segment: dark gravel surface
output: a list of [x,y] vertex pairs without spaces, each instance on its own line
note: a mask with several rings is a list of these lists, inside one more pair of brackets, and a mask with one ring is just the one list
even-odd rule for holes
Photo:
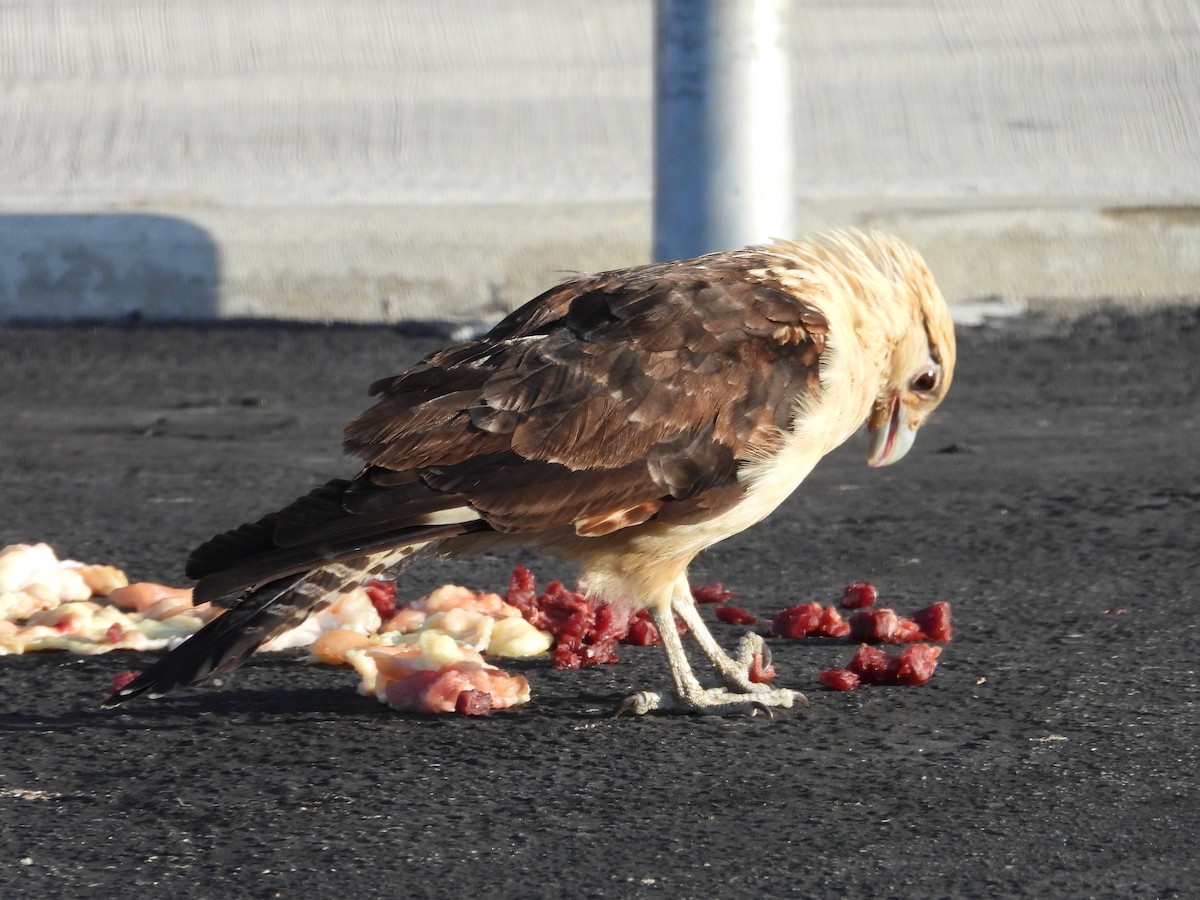
[[[760,616],[801,600],[835,598],[848,580],[870,579],[901,613],[945,598],[953,603],[956,631],[929,686],[832,693],[816,685],[817,670],[848,660],[854,647],[837,641],[772,641],[781,682],[808,691],[812,706],[767,719],[609,718],[619,697],[666,680],[656,648],[625,648],[618,666],[558,673],[539,660],[518,666],[533,681],[533,704],[484,719],[403,716],[355,694],[349,671],[306,666],[296,655],[256,659],[217,686],[107,712],[97,706],[116,670],[145,666],[149,656],[117,654],[78,660],[58,653],[0,658],[0,897],[670,897],[1197,896],[1199,827],[1197,582],[1200,534],[1200,313],[1184,309],[1144,315],[1096,314],[1069,325],[1034,319],[962,333],[955,388],[906,461],[878,472],[865,467],[862,435],[825,462],[773,519],[704,555],[693,571],[696,582],[722,581]],[[340,426],[366,405],[365,384],[408,364],[435,344],[382,329],[255,328],[0,330],[0,544],[45,539],[64,556],[122,566],[135,578],[181,583],[182,560],[194,544],[355,466],[340,456]],[[400,591],[413,597],[446,580],[501,589],[515,557],[492,557],[414,569]],[[545,580],[570,575],[558,562],[519,554]],[[741,629],[719,624],[717,634],[732,646]]]

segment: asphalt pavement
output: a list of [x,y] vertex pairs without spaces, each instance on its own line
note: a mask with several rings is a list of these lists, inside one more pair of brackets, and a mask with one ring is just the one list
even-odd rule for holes
[[[481,718],[404,716],[354,693],[351,672],[308,665],[295,654],[256,658],[217,685],[109,711],[98,708],[114,672],[146,665],[149,653],[77,658],[57,653],[0,658],[0,893],[5,897],[1012,897],[1193,897],[1200,882],[1196,620],[1200,497],[1200,311],[1178,307],[1137,316],[1103,310],[1072,322],[1028,317],[961,332],[959,369],[950,396],[903,463],[870,471],[861,434],[828,459],[770,520],[702,556],[693,580],[725,582],[760,617],[798,601],[835,599],[848,581],[870,579],[900,612],[948,599],[956,629],[930,685],[836,693],[817,685],[817,671],[850,658],[854,646],[834,640],[771,641],[781,682],[807,691],[812,705],[767,718],[610,717],[624,694],[666,682],[657,648],[623,648],[619,664],[564,673],[537,659],[514,667],[530,677],[534,700],[522,709]],[[436,347],[439,339],[413,329],[232,326],[184,328],[1,329],[0,544],[48,540],[63,556],[123,566],[132,578],[182,583],[182,562],[191,546],[355,466],[340,455],[340,427],[366,405],[365,386]],[[416,596],[445,581],[498,590],[518,559],[546,580],[571,575],[557,560],[519,554],[418,567],[401,583],[401,596]],[[716,634],[731,646],[742,629],[719,624]]]

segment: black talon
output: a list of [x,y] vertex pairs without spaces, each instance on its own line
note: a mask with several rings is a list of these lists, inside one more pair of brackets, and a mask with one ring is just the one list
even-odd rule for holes
[[754,717],[760,711],[764,713],[769,720],[774,720],[774,714],[772,709],[763,703],[755,701],[751,705],[749,716]]

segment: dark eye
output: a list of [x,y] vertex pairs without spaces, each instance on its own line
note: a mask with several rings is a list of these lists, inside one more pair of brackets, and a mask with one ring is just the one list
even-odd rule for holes
[[923,393],[931,393],[937,388],[940,378],[940,370],[936,368],[932,368],[915,377],[910,385],[911,389],[916,392]]

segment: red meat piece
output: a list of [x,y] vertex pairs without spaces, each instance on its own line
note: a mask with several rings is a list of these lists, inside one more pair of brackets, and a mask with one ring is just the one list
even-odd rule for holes
[[718,620],[725,623],[735,625],[752,625],[758,622],[757,618],[744,608],[727,604],[715,606],[714,612]]
[[844,620],[836,608],[831,605],[823,606],[820,620],[818,624],[817,633],[834,638],[843,638],[850,634],[850,624]]
[[878,597],[877,589],[870,582],[853,582],[844,588],[840,602],[843,607],[849,609],[856,609],[868,607],[874,605]]
[[[657,628],[647,610],[639,610],[630,618],[628,632],[621,642],[631,645],[639,646],[656,645],[662,642]],[[676,630],[681,636],[687,633],[687,628],[679,618],[675,617]]]
[[395,615],[397,603],[395,582],[374,580],[366,585],[365,590],[372,604],[383,622],[386,622]]
[[463,691],[456,697],[455,710],[457,714],[470,716],[487,715],[493,709],[493,700],[490,694],[479,689]]
[[871,643],[893,643],[899,619],[894,610],[885,608],[860,610],[849,619],[850,635],[854,640]]
[[629,631],[629,615],[608,603],[592,606],[591,615],[585,620],[582,630],[565,632],[560,637],[553,654],[553,664],[555,668],[578,668],[584,666],[615,663],[619,660],[614,648]]
[[560,581],[555,580],[548,585],[544,593],[536,598],[536,606],[545,619],[551,631],[556,634],[575,633],[582,634],[587,628],[590,617],[594,615],[595,604],[589,601],[579,594],[566,588]]
[[941,601],[918,611],[912,616],[927,640],[935,642],[949,642],[952,638],[951,612],[949,602]]
[[896,622],[890,642],[896,644],[905,644],[925,640],[926,636],[916,621],[911,618],[899,617]]
[[895,657],[883,650],[866,644],[861,644],[848,668],[859,676],[863,684],[912,686],[926,683],[933,675],[942,648],[923,643],[917,643],[907,647]]
[[852,628],[832,605],[823,606],[814,601],[807,604],[801,604],[787,608],[772,619],[769,628],[770,633],[776,636],[791,638],[798,638],[810,635],[818,635],[839,638],[849,635]]
[[629,630],[623,642],[637,646],[645,646],[657,644],[661,641],[658,631],[646,610],[640,610],[631,618]]
[[[850,618],[850,636],[857,640],[872,643],[902,644],[928,640],[949,640],[950,629],[949,620],[949,604],[943,603],[920,611],[911,618],[898,616],[893,610],[887,608],[862,610]],[[940,605],[945,609],[935,609]]]
[[629,612],[623,608],[608,604],[602,604],[597,607],[595,624],[592,633],[592,640],[593,644],[609,642],[615,645],[623,639],[628,632],[631,616]]
[[840,691],[854,690],[860,683],[859,675],[847,668],[830,668],[819,673],[819,680],[821,684],[833,690]]
[[575,591],[568,590],[560,581],[552,581],[541,595],[537,594],[535,577],[525,567],[517,565],[510,577],[507,601],[518,608],[525,619],[538,628],[550,632],[556,641],[551,655],[553,668],[571,668],[617,662],[615,647],[629,632],[630,618],[627,613],[609,604],[598,604]]
[[893,677],[893,684],[912,686],[924,684],[931,679],[936,667],[942,648],[923,643],[917,643],[905,648],[898,656],[896,670]]
[[860,611],[851,616],[849,622],[851,629],[850,636],[855,640],[874,643],[885,641],[891,634],[895,626],[896,615],[892,609],[873,609]]
[[734,592],[725,589],[722,584],[717,583],[709,585],[691,588],[694,601],[698,604],[711,603],[726,603],[733,598]]
[[769,630],[772,635],[788,638],[799,638],[818,631],[822,615],[822,606],[815,601],[807,604],[796,605],[785,609],[772,619],[769,625]]
[[[596,605],[577,593],[569,590],[558,581],[552,581],[545,592],[535,600],[538,607],[545,616],[551,633],[555,635],[556,641],[552,656],[554,668],[578,668],[585,664],[586,656],[584,649],[587,645],[589,635],[595,623]],[[615,661],[615,656],[610,654],[610,661]]]
[[867,684],[887,684],[892,683],[900,664],[898,658],[892,656],[883,650],[863,643],[859,647],[853,659],[847,668],[859,676],[862,683]]
[[520,610],[524,618],[537,628],[549,631],[547,618],[539,607],[535,576],[526,568],[518,563],[510,575],[506,601]]

